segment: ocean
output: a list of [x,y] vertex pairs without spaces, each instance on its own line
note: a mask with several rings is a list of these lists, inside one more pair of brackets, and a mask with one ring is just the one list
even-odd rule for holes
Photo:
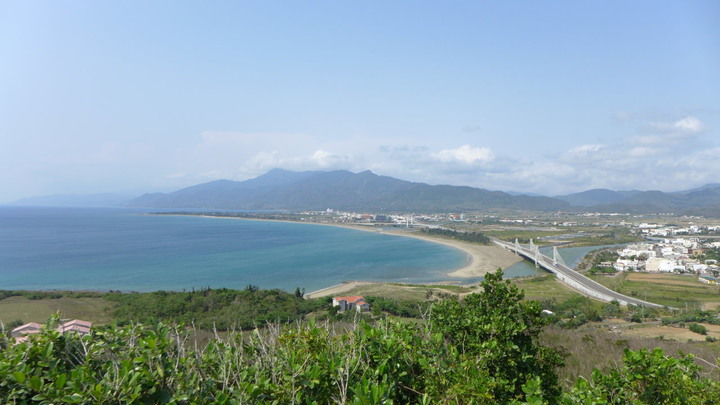
[[465,265],[468,259],[465,253],[447,246],[410,238],[336,227],[296,223],[162,215],[144,215],[143,211],[115,208],[76,208],[0,207],[0,289],[118,290],[123,291],[187,290],[208,287],[241,289],[250,284],[265,288],[278,288],[290,291],[300,287],[308,292],[352,280],[428,283],[448,280],[447,273]]

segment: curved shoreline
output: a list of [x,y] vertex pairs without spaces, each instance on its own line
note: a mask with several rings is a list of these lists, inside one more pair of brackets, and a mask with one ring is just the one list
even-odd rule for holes
[[[329,226],[403,237],[409,237],[454,248],[464,253],[468,259],[467,264],[446,274],[450,282],[462,282],[461,278],[475,278],[480,277],[499,268],[505,269],[523,260],[521,257],[494,244],[488,245],[482,245],[451,239],[437,238],[418,234],[417,232],[405,231],[401,228],[389,230],[350,224],[307,222],[284,220],[218,216],[198,214],[193,216],[224,219],[234,219],[256,221],[262,221],[281,222],[312,225]],[[308,293],[308,295],[331,288],[344,286],[349,283],[345,283]]]
[[416,238],[433,243],[442,244],[459,250],[467,254],[470,259],[466,266],[456,269],[446,275],[453,278],[471,278],[480,277],[499,268],[505,269],[523,260],[521,257],[513,253],[493,244],[489,245],[482,245],[450,239],[435,238],[423,235],[412,234],[400,231],[388,231],[387,234]]

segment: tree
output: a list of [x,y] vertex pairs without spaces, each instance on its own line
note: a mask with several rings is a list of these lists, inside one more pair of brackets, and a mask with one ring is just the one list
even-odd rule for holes
[[656,348],[651,351],[644,349],[637,351],[626,349],[623,359],[623,365],[605,374],[596,369],[589,381],[583,378],[578,381],[574,389],[563,396],[563,403],[570,404],[712,404],[720,402],[720,388],[716,381],[702,378],[700,374],[701,368],[694,363],[692,354],[678,359],[664,355],[662,349]]
[[557,352],[538,343],[538,337],[547,322],[541,315],[541,307],[537,301],[524,301],[524,292],[508,281],[502,279],[503,272],[499,269],[493,274],[487,274],[482,284],[483,293],[468,295],[462,302],[455,299],[445,300],[434,305],[431,316],[431,322],[434,330],[445,336],[446,344],[457,350],[461,357],[479,362],[478,367],[484,368],[492,381],[491,394],[496,402],[509,402],[515,400],[523,400],[525,396],[523,386],[539,377],[543,397],[553,403],[560,394],[560,390],[555,369],[563,364],[562,358]]

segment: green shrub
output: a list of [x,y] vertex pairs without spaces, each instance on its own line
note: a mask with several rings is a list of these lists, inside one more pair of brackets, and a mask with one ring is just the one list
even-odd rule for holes
[[707,328],[703,325],[694,323],[689,325],[689,330],[696,333],[704,335],[707,335]]

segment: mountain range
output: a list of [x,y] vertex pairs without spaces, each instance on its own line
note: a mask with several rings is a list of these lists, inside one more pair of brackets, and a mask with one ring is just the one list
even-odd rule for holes
[[597,189],[554,197],[558,199],[567,202],[577,209],[585,208],[600,212],[647,213],[666,213],[671,212],[677,214],[713,216],[720,216],[720,184],[709,184],[699,188],[671,193],[662,192],[657,190],[645,191],[632,190],[626,191],[615,191],[604,189]]
[[463,186],[435,185],[401,180],[390,177],[377,175],[369,171],[354,173],[342,170],[326,172],[318,171],[295,172],[275,169],[259,177],[244,181],[219,180],[186,188],[170,193],[147,194],[128,202],[127,206],[159,208],[209,208],[263,210],[322,210],[328,208],[343,210],[401,211],[456,211],[498,208],[544,211],[581,211],[647,213],[671,212],[681,214],[720,216],[720,184],[709,184],[700,188],[672,193],[633,190],[617,191],[598,189],[552,197],[501,192]]
[[503,192],[463,186],[435,185],[401,180],[367,171],[356,173],[342,170],[334,171],[311,171],[297,172],[275,169],[256,178],[244,181],[219,180],[201,184],[166,193],[151,193],[135,198],[125,195],[104,194],[47,196],[22,199],[13,204],[21,205],[72,206],[121,206],[148,208],[183,209],[293,210],[323,210],[329,208],[352,211],[392,211],[439,212],[480,210],[498,208],[538,211],[593,212],[648,213],[668,213],[720,217],[720,183],[709,184],[701,187],[672,193],[656,191],[594,189],[576,193],[551,197],[515,192]]
[[172,193],[161,193],[147,194],[129,202],[128,206],[160,208],[213,208],[259,210],[323,210],[329,208],[341,210],[404,211],[455,211],[497,208],[549,211],[567,209],[571,206],[566,202],[548,197],[540,197],[520,195],[515,196],[502,192],[461,186],[435,185],[405,181],[385,176],[380,176],[368,171],[357,173],[342,170],[326,172],[317,171],[297,172],[275,169],[259,177],[242,182],[219,180],[182,189]]

